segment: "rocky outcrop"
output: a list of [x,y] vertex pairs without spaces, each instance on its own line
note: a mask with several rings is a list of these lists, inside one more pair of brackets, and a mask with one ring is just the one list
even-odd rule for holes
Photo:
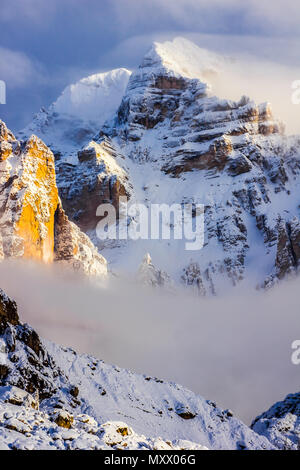
[[[153,377],[139,375],[117,367],[108,365],[102,361],[87,355],[78,355],[74,350],[61,347],[47,341],[43,341],[33,329],[20,321],[15,303],[8,299],[1,290],[0,298],[0,447],[17,449],[44,448],[52,447],[62,449],[107,448],[117,449],[131,446],[135,449],[185,449],[193,446],[186,441],[199,442],[210,449],[271,449],[272,446],[265,437],[259,436],[227,411],[220,410],[215,403],[208,401],[177,384],[165,382]],[[150,428],[154,435],[161,435],[160,439],[151,441],[140,435],[147,435]],[[133,442],[134,433],[131,427],[132,423],[136,425],[140,436]],[[121,417],[127,417],[127,424],[120,421]]]
[[202,276],[199,264],[196,262],[191,261],[189,265],[183,270],[182,279],[183,283],[187,286],[194,288],[198,294],[202,295],[206,295],[206,291],[204,287],[203,282]]
[[30,393],[39,392],[41,399],[49,398],[56,393],[57,389],[55,382],[55,378],[60,374],[63,378],[63,374],[59,371],[54,362],[43,346],[37,333],[26,324],[22,325],[19,320],[16,303],[7,297],[3,291],[0,291],[0,339],[2,347],[0,358],[0,386],[14,386]]
[[26,258],[47,263],[58,261],[69,265],[88,274],[93,274],[106,277],[107,272],[106,261],[97,251],[87,236],[78,229],[64,214],[57,190],[54,157],[49,149],[40,139],[33,135],[25,142],[16,140],[12,134],[1,120],[0,125],[1,140],[0,183],[0,222],[1,246],[0,253],[2,258]]
[[[268,287],[272,286],[277,280],[281,280],[287,277],[294,276],[298,271],[300,256],[299,244],[300,242],[300,223],[298,217],[295,217],[291,220],[285,220],[279,215],[273,230],[269,228],[267,232],[275,234],[275,240],[273,236],[271,240],[276,242],[276,250],[275,267],[272,274],[265,279],[265,286]],[[263,230],[266,230],[265,225]]]
[[49,262],[53,261],[54,233],[54,216],[58,203],[58,195],[55,178],[55,170],[53,154],[38,137],[32,136],[24,143],[18,142],[6,128],[5,124],[1,121],[2,149],[2,160],[0,164],[0,233],[1,231],[4,257],[22,257]]
[[[178,59],[167,55],[168,42],[164,44],[155,44],[152,49],[145,57],[140,66],[130,77],[126,93],[121,104],[113,127],[104,126],[104,132],[112,136],[118,134],[124,141],[132,143],[131,157],[135,159],[145,158],[158,162],[163,170],[175,176],[198,169],[205,170],[225,171],[234,176],[249,172],[252,166],[254,146],[259,143],[256,148],[259,153],[268,136],[281,134],[283,130],[282,124],[274,120],[270,105],[266,103],[257,105],[244,95],[238,102],[216,98],[212,95],[209,85],[195,75],[192,79],[189,70],[184,70]],[[147,145],[146,135],[152,129],[156,130],[157,137],[161,142],[158,156],[156,146]],[[189,51],[194,46],[188,41],[175,39],[173,43],[174,50],[181,47]],[[201,50],[198,49],[199,57],[194,59],[201,61]],[[190,69],[196,65],[190,62]],[[177,72],[180,67],[182,76]]]
[[10,323],[10,324],[15,326],[19,324],[19,319],[16,302],[12,300],[0,289],[0,323],[3,324]]
[[[298,263],[298,229],[290,222],[299,215],[294,202],[297,197],[297,186],[295,182],[299,177],[300,145],[297,139],[284,137],[284,126],[273,117],[271,107],[268,103],[258,105],[245,96],[236,102],[219,98],[213,95],[210,86],[205,78],[206,69],[214,69],[217,74],[222,74],[222,65],[219,58],[182,39],[154,45],[130,78],[126,92],[114,121],[104,125],[101,132],[136,166],[133,179],[134,194],[146,205],[152,202],[205,204],[205,241],[200,253],[180,252],[177,271],[167,272],[188,285],[196,285],[199,292],[214,293],[220,292],[221,285],[236,285],[248,278],[257,279],[257,284],[268,286],[289,274],[296,272]],[[280,192],[287,198],[286,211],[278,207],[275,201]],[[170,241],[168,248],[170,258],[177,257],[176,242]],[[264,267],[254,261],[265,256],[271,271],[265,272]],[[147,169],[139,181],[137,177],[143,166]],[[143,200],[140,186],[148,188]],[[155,187],[152,181],[155,177],[158,183]]]
[[[123,422],[117,421],[99,424],[92,416],[84,413],[73,415],[62,410],[55,413],[36,410],[19,402],[15,403],[6,400],[6,396],[13,393],[18,398],[22,398],[23,391],[15,387],[13,391],[0,386],[0,450],[101,450],[167,450],[171,451],[196,450],[207,450],[207,448],[199,444],[185,440],[177,439],[173,441],[169,439],[164,440],[158,437],[153,438],[135,433],[132,428]],[[26,397],[30,403],[34,398],[28,393]],[[125,464],[128,457],[124,457]],[[123,457],[119,456],[121,462]]]

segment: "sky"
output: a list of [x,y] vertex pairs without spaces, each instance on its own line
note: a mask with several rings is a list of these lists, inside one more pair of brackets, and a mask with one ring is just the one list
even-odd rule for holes
[[[265,90],[266,99],[282,96],[282,100],[289,101],[291,81],[300,79],[299,64],[300,38],[300,4],[294,0],[216,0],[53,0],[0,0],[0,80],[6,81],[7,91],[6,104],[0,104],[0,116],[14,132],[27,125],[41,106],[49,106],[67,85],[89,74],[119,67],[135,68],[153,41],[158,41],[180,36],[190,38],[199,45],[217,52],[241,56],[256,64],[256,68],[251,67],[252,72],[248,82],[262,83],[261,89]],[[290,112],[284,109],[284,117]]]

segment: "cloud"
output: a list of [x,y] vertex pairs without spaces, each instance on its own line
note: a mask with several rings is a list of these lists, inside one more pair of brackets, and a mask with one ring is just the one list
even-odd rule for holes
[[257,27],[258,28],[271,36],[282,36],[286,35],[291,36],[299,36],[300,34],[299,26],[300,20],[300,7],[299,3],[292,0],[274,0],[270,6],[270,0],[251,0],[247,2],[247,8],[246,23],[253,28]]

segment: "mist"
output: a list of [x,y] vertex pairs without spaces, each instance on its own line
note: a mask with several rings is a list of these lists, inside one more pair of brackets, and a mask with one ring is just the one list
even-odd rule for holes
[[0,264],[0,285],[18,304],[21,321],[29,323],[43,337],[62,345],[71,347],[78,352],[91,354],[110,363],[141,373],[180,383],[208,399],[215,400],[221,407],[232,409],[237,417],[249,424],[257,415],[288,394],[299,391],[299,367],[291,364],[292,341],[300,338],[298,296],[298,278],[283,284],[265,293],[234,288],[227,297],[203,298],[181,291],[170,293],[144,288],[124,279],[111,281],[100,285],[51,267],[44,267],[22,262],[8,261]]
[[212,85],[212,91],[220,98],[225,98],[234,100],[238,100],[244,95],[248,96],[258,104],[266,102],[270,102],[274,118],[282,122],[285,126],[286,135],[300,134],[300,106],[295,104],[292,99],[293,90],[292,85],[294,81],[300,79],[300,66],[290,66],[276,63],[271,60],[259,58],[252,55],[246,54],[240,55],[238,54],[229,60],[220,74],[213,77],[209,80]]

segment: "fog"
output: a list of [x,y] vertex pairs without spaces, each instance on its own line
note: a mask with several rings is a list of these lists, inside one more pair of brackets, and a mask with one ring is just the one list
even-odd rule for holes
[[146,289],[124,280],[110,282],[99,286],[79,277],[64,273],[56,269],[13,262],[5,262],[0,264],[0,286],[18,302],[20,318],[35,328],[41,336],[63,345],[70,346],[79,352],[89,353],[108,362],[142,373],[180,383],[208,399],[215,400],[222,407],[232,409],[238,417],[248,423],[258,414],[289,393],[299,391],[299,367],[291,363],[291,343],[300,337],[298,295],[298,280],[294,280],[266,293],[234,289],[227,297],[204,299],[183,292],[165,293]]

